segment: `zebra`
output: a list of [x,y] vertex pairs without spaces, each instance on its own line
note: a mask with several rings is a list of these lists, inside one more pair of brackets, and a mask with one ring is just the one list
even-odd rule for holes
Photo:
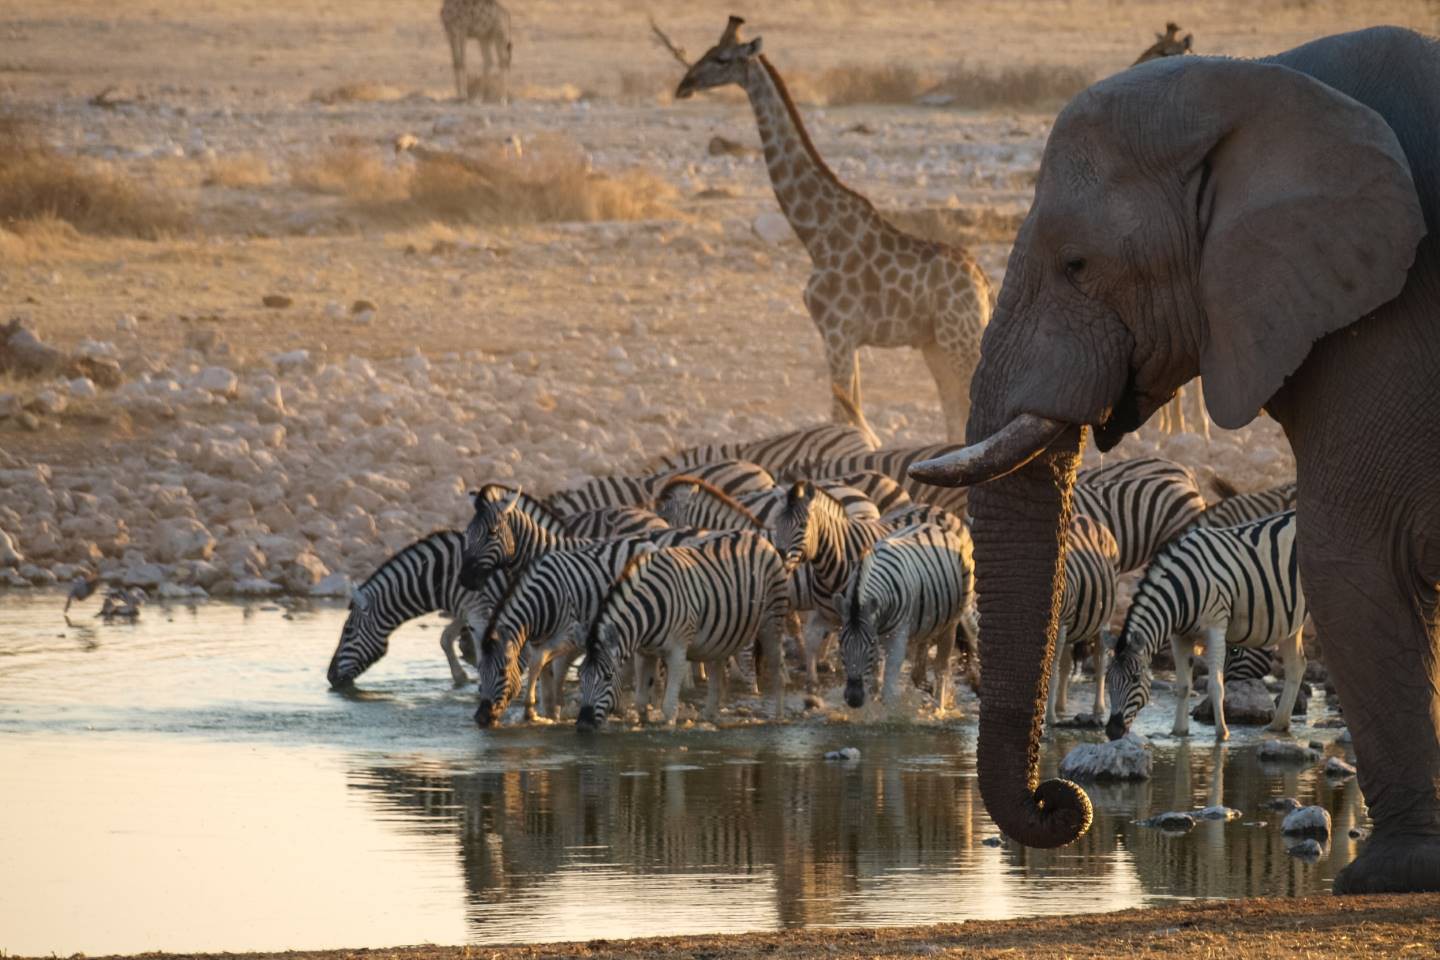
[[[592,729],[605,721],[615,704],[615,676],[624,662],[636,654],[649,654],[665,660],[666,682],[662,713],[666,725],[675,723],[681,681],[690,660],[714,664],[718,668],[745,647],[758,647],[770,669],[776,721],[784,717],[785,668],[780,646],[782,625],[788,606],[784,561],[766,538],[746,531],[712,535],[692,545],[646,550],[635,555],[605,597],[587,638],[585,659],[581,668],[581,706],[577,726]],[[716,668],[709,685],[706,715],[713,719],[719,711],[723,671]],[[648,712],[649,681],[640,681],[637,690],[637,708],[642,721]]]
[[[562,681],[584,640],[584,632],[597,613],[605,593],[638,550],[651,549],[656,542],[676,542],[674,537],[645,536],[610,540],[578,549],[547,552],[527,565],[516,575],[479,639],[479,700],[474,720],[483,728],[498,720],[520,689],[520,673],[527,649],[535,649],[539,655],[529,657],[529,671],[525,686],[525,719],[534,720],[536,683],[549,661],[557,661],[545,699],[549,717],[558,716]],[[695,533],[687,531],[683,542],[693,542]]]
[[605,507],[596,510],[573,514],[563,518],[562,523],[567,533],[572,536],[586,538],[612,538],[632,536],[664,529],[670,525],[653,511],[638,507]]
[[489,597],[466,589],[459,583],[465,536],[457,530],[439,530],[408,545],[382,563],[365,581],[352,591],[349,612],[326,674],[331,686],[339,690],[352,686],[354,679],[386,653],[390,635],[404,622],[431,612],[442,611],[454,618],[441,635],[441,646],[457,687],[468,679],[454,649],[457,637],[468,624],[482,625],[501,583]]
[[965,622],[964,614],[973,606],[973,548],[967,532],[959,533],[931,524],[920,524],[904,528],[877,541],[860,562],[841,599],[843,614],[839,640],[846,676],[844,699],[851,708],[864,706],[866,678],[875,674],[883,636],[885,649],[882,698],[887,705],[896,704],[903,660],[909,649],[917,671],[923,672],[932,642],[937,646],[933,677],[937,715],[949,709],[950,665],[957,631]]
[[1198,525],[1209,527],[1228,527],[1240,525],[1296,507],[1296,485],[1294,481],[1275,487],[1248,494],[1242,494],[1229,484],[1217,478],[1212,482],[1223,498],[1205,510],[1197,520]]
[[[666,481],[657,494],[656,512],[671,525],[723,529],[740,529],[757,528],[772,530],[779,510],[784,506],[786,489],[777,487],[768,491],[745,494],[735,499],[706,481],[682,473]],[[850,518],[865,520],[879,520],[879,507],[862,491],[836,480],[815,481],[841,504]]]
[[800,465],[789,470],[789,476],[795,479],[845,476],[861,471],[876,472],[893,479],[915,502],[939,506],[961,517],[965,516],[968,497],[967,487],[938,487],[916,481],[909,476],[908,469],[912,464],[923,460],[942,456],[962,449],[963,445],[945,444],[918,447],[881,449]]
[[954,533],[968,536],[968,527],[963,519],[945,509],[927,504],[913,504],[903,506],[882,514],[881,521],[893,529],[921,523],[933,524],[947,529]]
[[1100,633],[1114,611],[1119,550],[1115,538],[1107,527],[1091,517],[1082,514],[1073,516],[1067,529],[1064,565],[1064,585],[1055,646],[1053,653],[1045,721],[1052,729],[1058,720],[1058,713],[1066,707],[1073,651],[1078,645],[1086,644],[1093,652],[1095,674],[1094,717],[1105,717],[1106,701],[1104,658],[1108,647],[1100,641]]
[[752,462],[740,460],[723,460],[700,465],[691,470],[670,470],[647,476],[610,476],[594,478],[578,486],[552,494],[545,502],[552,511],[561,516],[597,510],[607,507],[651,507],[658,489],[671,477],[680,473],[688,473],[708,482],[733,496],[760,490],[767,490],[774,486],[774,478],[765,468]]
[[[574,537],[567,532],[562,521],[548,507],[518,490],[491,485],[471,495],[476,511],[465,531],[464,553],[460,571],[460,583],[468,589],[478,589],[497,570],[527,563],[535,556],[550,549],[572,549],[594,543],[595,539]],[[502,492],[502,496],[494,495],[497,490]]]
[[1115,537],[1119,551],[1118,574],[1139,569],[1164,545],[1194,523],[1206,509],[1206,503],[1193,474],[1183,466],[1164,461],[1169,467],[1160,470],[1151,458],[1145,458],[1153,467],[1147,473],[1125,468],[1126,461],[1100,472],[1093,472],[1075,484],[1073,490],[1073,513],[1091,517],[1106,526]]
[[690,471],[695,467],[721,460],[736,459],[749,461],[760,465],[777,475],[800,463],[829,461],[847,456],[866,453],[874,449],[864,432],[852,426],[827,423],[773,436],[756,441],[712,444],[693,447],[660,457],[653,465],[657,471]]
[[1286,677],[1271,730],[1287,731],[1306,661],[1300,636],[1307,609],[1299,575],[1295,543],[1295,512],[1291,510],[1232,528],[1197,527],[1161,550],[1146,568],[1126,616],[1108,674],[1114,700],[1106,731],[1113,740],[1123,735],[1150,697],[1149,662],[1168,637],[1174,650],[1178,688],[1174,735],[1188,735],[1187,699],[1191,688],[1191,661],[1196,643],[1203,644],[1210,674],[1208,690],[1214,710],[1216,740],[1229,738],[1223,710],[1225,653],[1229,645],[1260,648],[1278,643]]
[[1106,461],[1080,470],[1077,475],[1077,482],[1097,482],[1136,478],[1144,476],[1190,477],[1193,481],[1193,472],[1187,467],[1175,461],[1158,457],[1137,457]]

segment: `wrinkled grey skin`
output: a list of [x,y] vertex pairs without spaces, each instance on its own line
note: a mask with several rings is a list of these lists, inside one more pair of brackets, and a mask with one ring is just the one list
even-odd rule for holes
[[1376,828],[1357,859],[1336,878],[1336,892],[1440,890],[1440,667],[1437,662],[1436,585],[1440,582],[1440,244],[1440,48],[1418,35],[1391,27],[1322,39],[1262,62],[1173,57],[1132,68],[1081,93],[1059,116],[1046,148],[1033,206],[1020,231],[972,390],[968,442],[998,438],[967,462],[960,453],[916,470],[963,484],[1000,476],[970,493],[985,669],[978,763],[982,793],[991,816],[1007,834],[1031,846],[1059,846],[1083,834],[1091,815],[1085,794],[1063,780],[1037,785],[1038,741],[1061,586],[1063,531],[1085,426],[1105,450],[1141,424],[1187,380],[1201,375],[1211,416],[1223,427],[1239,428],[1265,410],[1282,424],[1298,461],[1300,563],[1313,614],[1355,743],[1361,785]]

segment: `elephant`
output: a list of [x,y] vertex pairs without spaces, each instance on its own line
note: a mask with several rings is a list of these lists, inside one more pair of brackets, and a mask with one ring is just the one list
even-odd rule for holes
[[1199,376],[1208,411],[1220,428],[1239,429],[1264,411],[1281,425],[1297,461],[1298,563],[1358,758],[1360,785],[1374,821],[1373,835],[1333,883],[1335,892],[1440,890],[1440,632],[1436,617],[1440,562],[1440,240],[1440,45],[1412,31],[1383,27],[1332,36],[1256,61],[1190,56],[1154,60],[1101,81],[1076,96],[1058,115],[1044,151],[1033,204],[1019,230],[974,381],[966,448],[911,467],[917,481],[969,486],[984,665],[977,765],[983,800],[1000,829],[1025,845],[1055,848],[1077,839],[1092,820],[1087,794],[1065,779],[1038,780],[1038,746],[1062,584],[1064,536],[1076,470],[1088,430],[1102,452],[1139,427],[1185,383]]

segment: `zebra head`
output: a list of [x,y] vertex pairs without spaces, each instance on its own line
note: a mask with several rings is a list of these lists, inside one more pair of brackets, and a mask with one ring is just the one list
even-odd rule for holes
[[656,502],[655,509],[656,514],[673,527],[691,526],[691,513],[698,489],[698,485],[692,482],[681,482],[674,479],[667,482]]
[[391,630],[383,624],[369,595],[362,587],[352,590],[348,616],[342,628],[341,637],[328,668],[327,679],[334,689],[344,689],[353,685],[354,679],[387,652]]
[[477,591],[483,588],[485,581],[495,570],[508,565],[515,555],[515,538],[509,519],[519,500],[520,490],[510,490],[493,484],[471,494],[475,509],[474,516],[465,531],[465,541],[460,576],[460,584],[467,589]]
[[840,627],[840,659],[845,665],[845,704],[858,711],[865,705],[865,678],[874,674],[877,659],[880,654],[880,633],[876,628],[877,599],[873,596],[865,596],[861,586],[871,558],[867,555],[861,567],[850,580],[850,592],[845,608],[844,622]]
[[795,481],[788,491],[784,508],[779,511],[775,529],[775,544],[784,559],[787,574],[815,557],[818,543],[818,529],[813,521],[813,509],[816,493],[814,485],[808,480]]
[[1113,657],[1106,674],[1106,685],[1111,695],[1111,714],[1105,726],[1108,739],[1115,740],[1125,736],[1139,711],[1150,701],[1152,675],[1141,644],[1131,638],[1128,631],[1123,631],[1113,646]]
[[616,626],[612,623],[597,622],[592,630],[585,657],[580,670],[580,710],[576,727],[581,730],[594,730],[604,723],[615,705],[619,639]]
[[479,699],[474,718],[479,727],[488,727],[497,722],[521,688],[522,652],[525,640],[523,634],[513,628],[497,627],[486,631],[480,643],[477,666],[479,675],[478,687]]

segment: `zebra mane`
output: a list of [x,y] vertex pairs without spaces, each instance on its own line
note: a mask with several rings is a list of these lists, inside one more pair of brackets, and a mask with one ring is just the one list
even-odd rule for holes
[[587,633],[585,647],[587,657],[592,655],[598,648],[599,634],[599,625],[616,604],[622,602],[621,597],[625,592],[624,587],[641,567],[646,566],[658,551],[652,544],[642,544],[628,560],[620,572],[612,582]]
[[1210,481],[1211,487],[1220,499],[1227,499],[1234,496],[1239,495],[1240,491],[1229,481],[1218,475],[1214,475]]
[[656,496],[657,505],[672,488],[682,485],[691,485],[722,504],[745,519],[756,528],[763,529],[764,525],[750,509],[716,486],[698,477],[687,474],[681,474],[670,478],[662,485]]
[[869,574],[873,564],[874,554],[873,550],[866,550],[851,580],[850,616],[852,623],[859,621],[863,608],[862,597],[864,583],[868,581]]
[[[1151,579],[1148,566],[1146,570],[1141,576],[1131,597],[1121,629],[1115,640],[1113,654],[1117,661],[1123,656],[1139,657],[1144,650],[1129,650],[1129,641],[1132,621],[1142,607],[1142,601],[1146,596],[1159,590],[1158,579]],[[1176,537],[1160,549],[1150,563],[1155,564],[1170,545],[1179,541]]]
[[439,541],[453,539],[456,546],[463,547],[464,537],[463,532],[450,529],[438,529],[410,543],[387,558],[362,582],[354,589],[363,591],[392,565],[423,547],[439,546]]

